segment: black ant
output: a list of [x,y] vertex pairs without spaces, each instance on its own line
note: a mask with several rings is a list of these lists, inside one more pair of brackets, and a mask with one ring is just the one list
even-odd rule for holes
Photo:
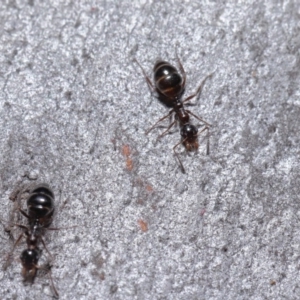
[[[26,237],[27,248],[22,252],[20,258],[22,265],[22,274],[25,282],[33,283],[39,269],[46,269],[38,265],[38,262],[43,251],[39,247],[40,241],[51,257],[51,255],[46,246],[42,236],[46,230],[56,230],[59,228],[49,228],[53,220],[54,206],[54,195],[48,184],[40,184],[32,188],[27,199],[27,212],[18,207],[20,213],[28,219],[28,226],[13,223],[12,225],[20,228],[24,231],[18,238],[14,244],[12,251],[12,253],[25,234]],[[50,271],[51,267],[49,264],[46,268],[49,274],[54,292],[54,296],[58,299],[58,293],[54,285]]]
[[[195,93],[189,96],[182,101],[182,97],[185,89],[186,77],[186,73],[176,52],[176,55],[180,71],[182,75],[180,75],[177,69],[169,63],[161,60],[157,61],[153,68],[154,74],[154,79],[155,87],[141,65],[136,59],[134,59],[140,67],[151,91],[156,93],[158,99],[168,106],[172,108],[167,115],[158,120],[146,133],[147,134],[153,129],[155,128],[158,123],[171,116],[175,112],[175,119],[162,134],[160,134],[158,138],[162,137],[168,133],[170,129],[174,126],[178,119],[181,128],[180,132],[181,136],[181,141],[174,146],[173,149],[174,153],[179,161],[182,172],[185,173],[185,170],[181,161],[175,149],[181,144],[183,144],[187,151],[194,151],[198,149],[199,145],[197,139],[200,134],[205,131],[209,131],[210,124],[193,113],[189,110],[185,109],[183,104],[200,95],[203,87],[207,79],[211,77],[213,73],[205,77],[197,89]],[[190,115],[191,115],[205,124],[205,126],[199,133],[196,126],[192,125],[190,122]],[[207,145],[207,153],[209,152]]]

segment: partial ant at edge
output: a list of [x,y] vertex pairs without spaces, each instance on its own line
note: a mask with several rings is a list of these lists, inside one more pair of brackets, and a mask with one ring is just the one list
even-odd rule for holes
[[[25,236],[26,239],[27,249],[23,250],[20,256],[20,260],[22,265],[22,274],[25,282],[33,284],[38,270],[46,271],[49,275],[54,298],[59,298],[59,295],[55,287],[51,274],[51,265],[46,263],[46,266],[40,266],[38,262],[42,254],[42,250],[39,245],[41,243],[48,254],[53,257],[46,246],[43,236],[46,230],[58,230],[61,228],[53,228],[49,227],[52,223],[54,211],[54,195],[52,190],[48,184],[43,183],[34,186],[29,190],[29,194],[26,201],[27,207],[27,212],[18,207],[18,211],[26,218],[28,219],[28,224],[27,226],[15,223],[9,223],[13,226],[18,227],[23,231],[14,243],[10,256],[11,256],[16,247]],[[3,268],[6,269],[8,265],[8,260]]]
[[[201,96],[202,89],[207,79],[212,77],[215,71],[204,78],[198,87],[195,93],[182,100],[185,89],[186,79],[186,73],[180,60],[177,53],[177,48],[176,50],[176,57],[178,62],[180,73],[178,71],[175,67],[166,61],[158,60],[155,64],[153,69],[154,75],[154,85],[147,75],[141,64],[134,57],[134,61],[138,64],[142,71],[148,85],[152,93],[156,92],[157,98],[172,108],[169,113],[157,121],[151,128],[146,131],[146,135],[157,126],[158,123],[175,114],[175,118],[163,133],[162,133],[157,137],[160,138],[166,135],[175,124],[179,120],[181,139],[173,148],[174,153],[180,165],[182,172],[185,173],[185,169],[177,152],[176,149],[182,143],[187,151],[195,151],[199,148],[198,140],[198,136],[207,130],[207,137],[209,137],[209,130],[210,124],[193,113],[189,110],[185,109],[184,104],[197,96]],[[198,132],[198,128],[190,122],[190,114],[194,117],[205,124],[205,127]],[[207,154],[209,154],[209,139],[207,145]]]

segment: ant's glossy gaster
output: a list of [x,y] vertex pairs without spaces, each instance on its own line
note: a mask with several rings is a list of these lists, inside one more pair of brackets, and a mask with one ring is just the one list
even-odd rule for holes
[[[154,85],[147,75],[140,63],[135,59],[135,60],[140,67],[151,91],[156,93],[159,100],[160,100],[168,106],[172,108],[167,115],[158,120],[146,133],[147,134],[156,127],[158,123],[175,114],[175,118],[164,132],[158,137],[160,138],[168,133],[171,128],[179,121],[180,127],[181,141],[174,146],[173,150],[179,162],[182,172],[185,173],[185,170],[176,150],[176,149],[180,144],[184,145],[187,151],[193,151],[197,150],[199,146],[198,141],[198,136],[205,131],[209,131],[210,124],[193,113],[191,111],[184,108],[183,104],[200,95],[203,87],[207,79],[211,77],[213,73],[205,77],[197,89],[195,93],[182,100],[182,97],[185,89],[186,77],[186,73],[176,51],[176,54],[181,75],[176,68],[166,61],[157,61],[154,67]],[[204,128],[199,133],[197,127],[190,123],[190,114],[194,117],[205,124]],[[209,152],[209,147],[207,143],[207,152]]]

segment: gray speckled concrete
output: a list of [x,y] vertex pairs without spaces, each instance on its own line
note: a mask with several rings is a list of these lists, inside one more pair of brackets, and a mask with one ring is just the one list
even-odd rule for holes
[[[0,84],[1,218],[7,220],[13,207],[8,195],[18,186],[34,182],[48,182],[56,194],[57,211],[53,225],[59,227],[78,226],[74,228],[46,233],[46,244],[54,257],[52,275],[61,299],[184,299],[299,299],[300,184],[299,157],[300,103],[299,76],[300,64],[300,18],[298,1],[204,1],[169,1],[13,1],[5,0],[0,3]],[[169,110],[152,97],[140,70],[132,58],[137,58],[151,78],[153,65],[158,57],[176,64],[175,50],[177,42],[179,55],[187,72],[186,96],[194,92],[203,78],[215,70],[213,77],[207,81],[201,96],[190,109],[213,125],[210,134],[210,155],[206,156],[206,141],[202,136],[198,153],[186,154],[183,148],[178,148],[187,173],[183,175],[171,151],[180,138],[179,127],[158,142],[156,138],[163,129],[156,129],[146,136],[144,132]],[[39,273],[33,286],[23,286],[18,256],[25,247],[24,241],[14,250],[15,259],[6,271],[0,270],[0,299],[46,299],[52,297],[48,277]],[[0,232],[1,263],[13,246],[2,224]],[[44,250],[40,264],[45,263],[50,258]],[[19,232],[17,228],[14,232],[15,239]]]

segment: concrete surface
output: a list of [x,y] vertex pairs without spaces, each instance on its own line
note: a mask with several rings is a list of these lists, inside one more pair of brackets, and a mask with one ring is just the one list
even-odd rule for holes
[[[61,299],[271,299],[299,299],[300,183],[299,159],[300,99],[300,14],[299,1],[69,1],[3,0],[0,4],[0,83],[1,219],[8,220],[14,206],[8,195],[19,186],[37,182],[47,182],[52,186],[56,197],[56,213],[53,226],[62,228],[77,225],[75,228],[46,233],[45,242],[54,258],[52,276]],[[178,149],[187,173],[182,174],[171,150],[180,139],[179,128],[157,142],[157,137],[163,128],[154,129],[147,137],[144,132],[169,111],[150,92],[140,69],[132,60],[136,57],[151,78],[153,65],[158,57],[176,64],[175,44],[187,74],[186,96],[194,92],[203,78],[215,70],[213,77],[207,81],[201,96],[190,109],[213,125],[210,134],[210,155],[206,155],[206,139],[202,136],[198,153],[186,154],[182,146]],[[50,299],[52,294],[48,276],[39,273],[33,286],[23,285],[19,255],[26,246],[24,240],[14,251],[14,260],[7,270],[0,270],[0,299]],[[4,229],[7,224],[2,221],[0,234],[1,260],[3,265],[13,244]],[[41,265],[50,259],[45,249],[40,261]],[[18,223],[27,224],[27,219],[14,214]],[[21,230],[16,228],[12,233],[16,239]],[[194,125],[202,124],[193,118]]]

